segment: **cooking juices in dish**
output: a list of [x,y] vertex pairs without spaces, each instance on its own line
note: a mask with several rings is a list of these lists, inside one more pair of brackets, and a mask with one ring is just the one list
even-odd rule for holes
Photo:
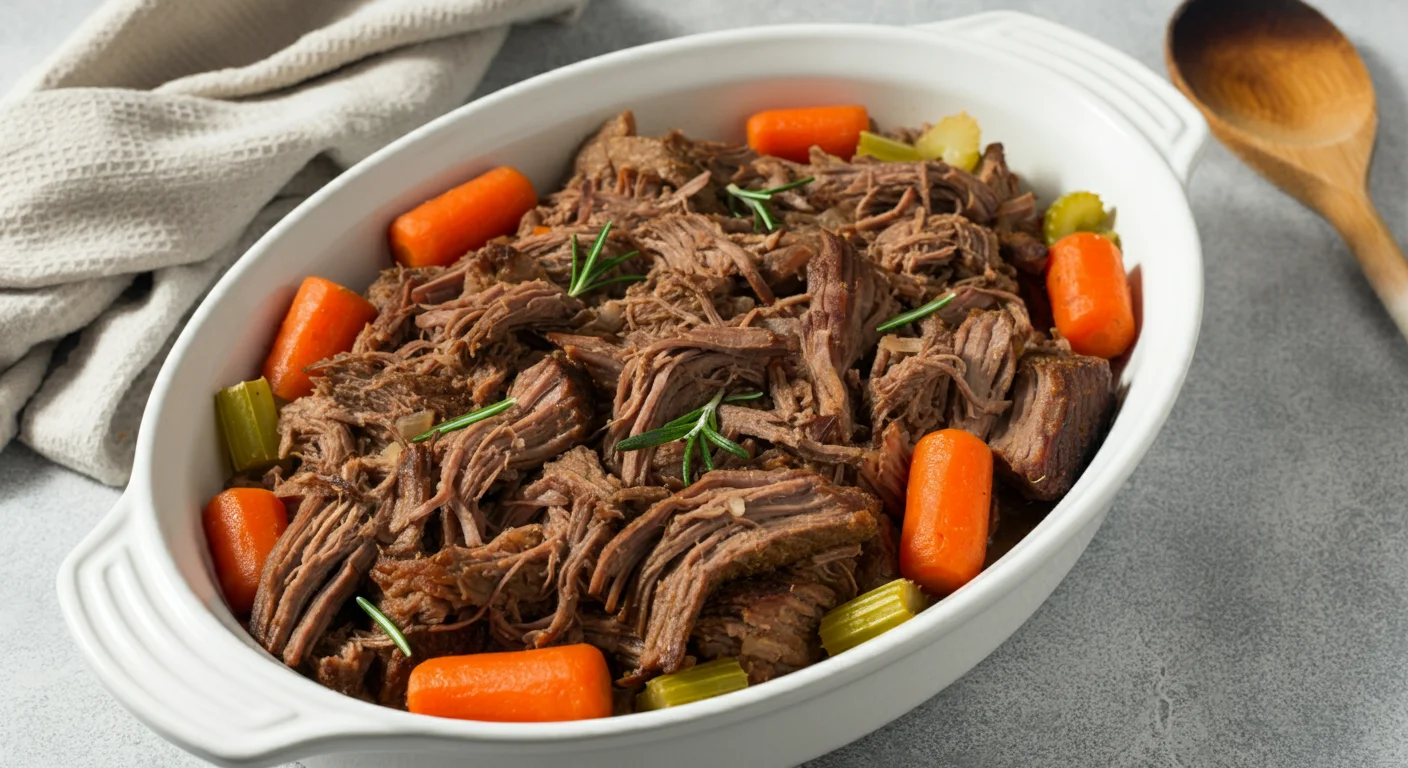
[[262,378],[220,391],[216,409],[236,473],[205,515],[214,564],[232,611],[247,615],[251,636],[283,662],[332,689],[384,705],[443,716],[507,721],[579,719],[675,706],[762,683],[858,645],[896,626],[975,577],[988,556],[1003,491],[1049,502],[1064,496],[1095,449],[1113,406],[1109,359],[1125,353],[1136,331],[1112,218],[1097,195],[1072,192],[1041,213],[995,143],[981,149],[979,123],[962,113],[917,130],[876,131],[862,106],[760,112],[747,122],[748,147],[684,136],[640,137],[627,111],[582,144],[565,185],[539,202],[530,182],[513,168],[496,168],[396,218],[388,236],[396,262],[363,295],[313,276],[304,281],[276,337]]

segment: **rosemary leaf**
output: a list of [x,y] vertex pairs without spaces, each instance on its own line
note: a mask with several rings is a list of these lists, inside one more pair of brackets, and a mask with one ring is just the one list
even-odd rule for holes
[[603,249],[612,226],[611,222],[607,222],[600,231],[587,255],[585,262],[582,267],[575,293],[568,292],[574,296],[585,291],[587,284],[595,273],[596,263]]
[[695,448],[697,436],[692,433],[687,437],[682,466],[682,477],[684,485],[689,486],[692,482],[690,474],[691,458]]
[[744,392],[726,396],[721,388],[705,406],[693,410],[667,423],[660,428],[626,438],[618,442],[615,447],[616,451],[632,451],[660,445],[682,439],[686,442],[682,463],[682,477],[686,485],[692,482],[691,469],[697,447],[706,471],[715,469],[712,447],[716,446],[743,459],[751,458],[748,452],[741,446],[721,434],[719,430],[718,409],[721,404],[727,402],[744,402],[762,397],[763,392]]
[[679,440],[686,437],[694,428],[694,423],[669,425],[623,439],[616,444],[615,450],[619,452],[626,452],[654,447]]
[[704,408],[700,407],[664,424],[665,428],[677,426],[684,424],[688,424],[692,425],[697,422],[699,416],[704,412]]
[[956,293],[950,292],[913,310],[894,317],[877,326],[875,331],[883,333],[924,318],[945,306],[956,298]]
[[640,254],[639,250],[634,250],[630,252],[604,261],[597,267],[595,274],[588,276],[593,279],[608,272],[623,263],[627,260]]
[[815,178],[809,176],[772,188],[760,190],[752,190],[741,188],[735,183],[728,184],[725,189],[730,196],[729,202],[730,208],[736,212],[736,201],[741,201],[754,214],[754,231],[774,231],[778,225],[776,218],[767,204],[772,201],[774,194],[793,189],[811,182]]
[[767,202],[771,200],[771,192],[767,190],[750,190],[739,187],[735,183],[731,183],[726,186],[726,191],[735,196],[745,200],[749,200]]
[[736,456],[745,460],[751,458],[748,452],[742,446],[726,437],[714,427],[706,424],[702,432],[705,437],[711,442],[726,451]]
[[398,627],[373,604],[361,596],[356,596],[356,602],[383,631],[388,635],[405,657],[412,657],[412,650],[407,639]]
[[411,442],[422,442],[437,434],[441,434],[455,431],[496,415],[511,408],[516,402],[514,398],[508,398],[497,403],[472,411],[454,419],[442,423],[413,438]]
[[780,192],[787,191],[800,187],[813,181],[814,176],[809,176],[778,186],[763,191],[770,195]]
[[647,279],[644,275],[629,274],[631,275],[624,275],[597,281],[589,285],[585,290],[588,291],[595,290],[601,287],[611,284],[627,282],[635,282]]
[[624,275],[607,279],[599,279],[604,275],[619,266],[631,257],[638,255],[640,251],[634,251],[620,256],[607,259],[598,263],[612,225],[608,221],[595,239],[584,261],[580,257],[577,235],[572,235],[571,246],[572,260],[568,291],[568,295],[574,297],[610,284],[636,281],[646,279],[641,275]]

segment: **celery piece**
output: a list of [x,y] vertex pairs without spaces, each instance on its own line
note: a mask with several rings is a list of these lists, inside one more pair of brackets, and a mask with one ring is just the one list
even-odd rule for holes
[[1076,232],[1095,232],[1107,229],[1108,214],[1100,197],[1092,192],[1084,191],[1077,191],[1061,196],[1049,207],[1045,215],[1043,225],[1043,234],[1048,245],[1053,245],[1061,239]]
[[645,690],[636,697],[636,709],[640,711],[655,710],[689,703],[744,689],[748,686],[748,677],[735,657],[727,657],[701,664],[682,671],[654,678],[646,684]]
[[828,654],[834,656],[877,636],[912,618],[926,607],[927,601],[918,586],[906,579],[901,578],[877,588],[839,606],[824,615],[820,625],[821,642]]
[[918,150],[909,144],[866,131],[861,131],[856,153],[857,156],[870,156],[882,161],[891,162],[910,162],[922,160]]
[[965,112],[945,117],[922,134],[916,141],[915,148],[925,159],[937,159],[965,171],[971,172],[977,166],[980,156],[981,131],[977,121]]
[[278,460],[279,437],[277,428],[278,415],[270,385],[264,377],[244,382],[219,390],[216,395],[216,410],[234,470],[238,472],[270,465]]

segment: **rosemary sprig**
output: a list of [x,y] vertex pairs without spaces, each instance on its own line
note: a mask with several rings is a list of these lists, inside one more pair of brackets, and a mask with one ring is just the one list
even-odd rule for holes
[[432,427],[425,432],[412,438],[412,442],[422,442],[437,434],[447,433],[461,429],[498,414],[510,408],[515,404],[516,400],[510,397],[504,400],[470,412]]
[[375,623],[379,625],[392,640],[405,657],[410,658],[413,654],[407,639],[397,626],[374,605],[363,597],[357,595],[356,600],[357,605],[363,609]]
[[692,483],[691,466],[694,454],[698,448],[706,471],[714,469],[711,444],[744,459],[750,458],[748,452],[741,446],[723,435],[719,430],[717,411],[720,404],[749,401],[762,397],[762,392],[751,392],[726,395],[721,389],[707,404],[669,422],[660,428],[623,439],[616,444],[615,450],[625,452],[657,446],[683,439],[686,443],[682,466],[682,477],[686,485]]
[[567,295],[574,297],[609,284],[623,282],[631,282],[645,279],[644,275],[623,275],[607,279],[600,279],[606,274],[640,252],[635,251],[597,263],[612,225],[609,221],[600,231],[589,251],[584,262],[580,259],[578,239],[575,233],[571,240],[571,276]]
[[[734,207],[736,202],[742,202],[753,214],[755,231],[759,230],[760,226],[770,232],[775,230],[777,226],[776,218],[768,206],[774,194],[796,188],[811,182],[815,178],[810,176],[772,188],[760,190],[750,190],[741,188],[735,183],[731,183],[726,186],[726,191],[731,195],[730,206]],[[735,214],[740,215],[735,207]]]
[[924,318],[945,306],[956,298],[956,293],[951,291],[943,296],[937,298],[915,309],[892,318],[882,323],[875,328],[876,332],[883,333]]

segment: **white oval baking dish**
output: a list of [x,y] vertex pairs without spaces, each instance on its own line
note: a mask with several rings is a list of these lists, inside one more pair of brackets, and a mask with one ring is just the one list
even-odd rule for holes
[[[1098,528],[1115,494],[1149,447],[1177,396],[1194,348],[1202,305],[1201,248],[1182,185],[1207,135],[1202,118],[1173,88],[1127,56],[1068,29],[1027,15],[987,13],[913,29],[864,26],[785,26],[699,35],[621,51],[545,74],[486,97],[414,132],[342,175],[271,230],[215,287],[180,336],[158,378],[142,423],[132,481],[116,507],[64,562],[57,583],[64,615],[79,647],[109,690],[142,721],[175,744],[225,766],[269,765],[301,757],[308,763],[531,766],[644,764],[781,766],[799,763],[872,731],[937,693],[993,650],[1027,619],[1066,574]],[[544,190],[556,187],[578,142],[607,117],[632,108],[645,135],[679,127],[692,136],[740,140],[745,116],[759,109],[839,102],[864,103],[882,126],[912,125],[963,109],[980,118],[986,140],[1004,141],[1013,167],[1048,201],[1061,190],[1093,189],[1117,206],[1127,265],[1142,290],[1142,333],[1120,380],[1122,407],[1104,444],[1073,490],[1027,538],[971,583],[905,625],[845,654],[758,687],[680,708],[604,720],[550,724],[500,724],[423,717],[375,706],[327,690],[285,667],[254,644],[226,609],[211,579],[198,511],[224,480],[210,396],[219,386],[254,376],[284,308],[300,279],[313,273],[361,288],[389,261],[383,237],[390,219],[424,199],[500,163],[514,164]]]

